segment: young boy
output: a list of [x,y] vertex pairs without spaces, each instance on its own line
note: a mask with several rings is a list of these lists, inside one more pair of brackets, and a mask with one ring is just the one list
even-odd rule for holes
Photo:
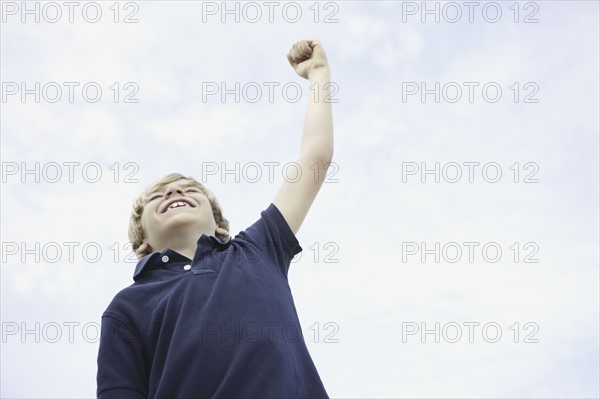
[[[103,398],[323,398],[328,396],[305,344],[288,281],[288,268],[293,257],[303,249],[295,237],[324,180],[326,167],[333,157],[333,130],[331,104],[323,100],[330,94],[326,85],[330,80],[330,70],[323,46],[316,40],[301,40],[293,45],[286,57],[296,73],[318,87],[318,97],[310,95],[299,155],[296,162],[302,172],[299,180],[294,176],[284,181],[275,197],[256,222],[233,238],[229,238],[229,226],[215,197],[193,178],[177,174],[167,175],[150,185],[135,202],[130,222],[129,236],[139,260],[134,273],[134,283],[117,294],[102,316],[102,330],[98,357],[97,396]],[[315,162],[321,171],[315,179]]]

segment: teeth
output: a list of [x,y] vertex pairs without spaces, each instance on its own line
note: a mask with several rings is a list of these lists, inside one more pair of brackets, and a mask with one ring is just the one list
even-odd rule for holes
[[168,209],[171,209],[183,206],[189,206],[188,204],[182,201],[177,201],[170,205],[169,205]]

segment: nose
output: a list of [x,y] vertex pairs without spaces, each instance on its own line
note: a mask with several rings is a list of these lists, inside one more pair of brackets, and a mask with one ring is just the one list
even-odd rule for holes
[[165,197],[169,197],[175,193],[179,194],[180,195],[184,195],[184,190],[181,184],[177,182],[174,182],[167,186],[165,192]]

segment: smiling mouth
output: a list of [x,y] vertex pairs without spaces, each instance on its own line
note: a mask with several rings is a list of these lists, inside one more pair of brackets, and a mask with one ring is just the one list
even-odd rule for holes
[[175,201],[167,207],[163,213],[165,213],[171,210],[179,208],[184,208],[186,207],[191,208],[195,207],[190,204],[184,201]]

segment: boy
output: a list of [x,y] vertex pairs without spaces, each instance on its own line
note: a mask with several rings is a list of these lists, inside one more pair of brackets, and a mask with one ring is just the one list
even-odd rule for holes
[[[130,222],[130,238],[139,260],[134,273],[134,283],[117,294],[103,315],[100,345],[98,357],[97,394],[98,398],[328,398],[327,394],[305,344],[287,278],[291,259],[302,250],[295,236],[324,180],[326,167],[333,157],[333,130],[331,105],[324,101],[314,101],[311,93],[305,118],[300,154],[296,161],[302,173],[299,180],[285,179],[274,199],[256,222],[233,238],[229,237],[229,226],[215,197],[193,178],[177,174],[166,175],[148,187],[135,202]],[[301,40],[293,45],[286,57],[297,74],[318,86],[318,99],[328,98],[329,92],[326,85],[330,80],[329,65],[322,45],[317,40]],[[315,178],[315,162],[322,172]]]

